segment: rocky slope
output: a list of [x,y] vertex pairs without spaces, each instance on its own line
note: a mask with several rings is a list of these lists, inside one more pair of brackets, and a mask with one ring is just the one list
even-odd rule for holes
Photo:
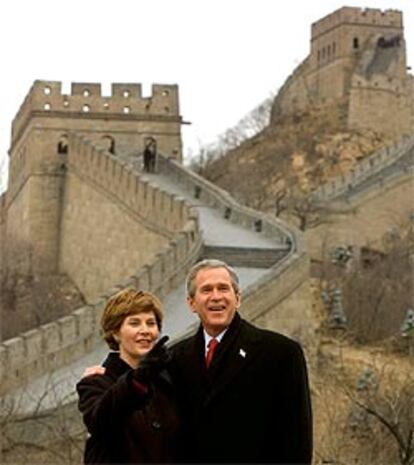
[[297,195],[305,195],[329,179],[351,169],[363,158],[368,156],[392,141],[381,134],[371,130],[359,131],[348,130],[345,125],[347,108],[346,102],[340,102],[334,105],[314,108],[294,115],[282,117],[273,122],[263,131],[229,152],[224,156],[207,164],[203,170],[203,175],[213,182],[229,191],[241,201],[255,208],[274,213],[276,199],[284,191]]

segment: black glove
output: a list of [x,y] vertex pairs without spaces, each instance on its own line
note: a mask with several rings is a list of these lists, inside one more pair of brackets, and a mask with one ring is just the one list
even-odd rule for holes
[[169,338],[168,336],[163,336],[149,352],[140,360],[138,368],[133,371],[133,377],[139,382],[146,384],[155,377],[165,368],[170,360],[171,356],[165,344]]

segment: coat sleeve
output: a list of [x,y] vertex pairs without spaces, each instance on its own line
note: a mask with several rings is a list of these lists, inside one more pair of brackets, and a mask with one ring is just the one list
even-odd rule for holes
[[286,403],[285,404],[285,444],[287,445],[285,453],[286,463],[291,463],[307,465],[311,464],[312,460],[313,438],[312,413],[309,383],[305,358],[301,346],[295,342],[291,346],[286,359],[285,396]]
[[76,388],[79,396],[78,407],[83,416],[83,420],[90,434],[108,434],[119,426],[127,416],[137,409],[141,409],[146,405],[149,395],[134,388],[131,377],[131,372],[122,375],[115,381],[106,375],[97,375],[85,377],[77,384]]

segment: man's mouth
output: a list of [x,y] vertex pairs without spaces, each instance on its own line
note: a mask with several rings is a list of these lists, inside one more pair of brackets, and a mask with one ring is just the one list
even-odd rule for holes
[[226,307],[223,305],[216,305],[214,306],[209,306],[208,309],[210,311],[216,312],[220,311],[224,311]]

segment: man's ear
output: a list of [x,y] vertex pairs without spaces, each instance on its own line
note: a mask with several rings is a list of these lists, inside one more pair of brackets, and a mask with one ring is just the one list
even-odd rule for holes
[[237,301],[236,306],[237,310],[240,306],[241,304],[241,294],[239,293],[237,293],[236,298],[237,296]]
[[187,304],[191,312],[196,313],[196,311],[194,307],[194,299],[192,297],[188,296],[187,295],[186,301],[187,299]]

